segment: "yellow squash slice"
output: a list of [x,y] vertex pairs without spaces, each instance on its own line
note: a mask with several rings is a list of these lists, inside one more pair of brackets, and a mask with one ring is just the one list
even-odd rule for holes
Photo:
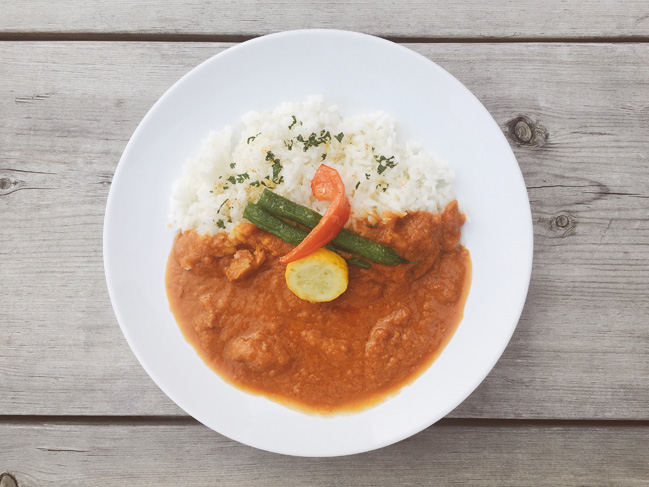
[[312,302],[325,302],[330,301],[338,297],[348,288],[348,270],[346,261],[334,252],[322,248],[305,257],[287,265],[285,276],[288,287],[295,295],[304,300]]

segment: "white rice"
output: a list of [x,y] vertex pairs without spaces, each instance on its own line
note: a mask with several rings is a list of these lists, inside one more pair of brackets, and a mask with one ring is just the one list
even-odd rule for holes
[[[336,107],[325,105],[321,96],[312,96],[299,103],[284,103],[272,111],[247,113],[242,119],[243,125],[241,137],[233,143],[233,131],[229,126],[220,132],[210,132],[198,156],[185,164],[183,176],[173,183],[170,217],[171,225],[176,230],[194,230],[200,234],[208,233],[231,232],[237,223],[244,221],[243,212],[248,201],[256,202],[266,185],[279,194],[322,213],[326,210],[328,202],[319,202],[312,196],[310,182],[318,167],[323,163],[337,170],[343,179],[351,205],[352,218],[368,218],[371,223],[409,211],[423,210],[438,213],[454,198],[451,186],[454,176],[446,164],[423,149],[419,143],[413,141],[401,142],[397,140],[394,119],[383,112],[346,117],[342,117]],[[317,142],[304,150],[305,144],[298,139],[308,141],[310,136]],[[278,160],[282,170],[273,177],[273,165]]]

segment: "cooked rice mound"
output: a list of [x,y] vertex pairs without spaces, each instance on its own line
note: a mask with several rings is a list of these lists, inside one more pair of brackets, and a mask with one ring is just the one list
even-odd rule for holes
[[229,126],[219,132],[211,132],[204,141],[199,155],[185,164],[183,174],[173,185],[170,216],[171,226],[177,230],[193,230],[200,234],[232,231],[237,224],[244,221],[243,212],[248,201],[256,202],[266,186],[279,194],[322,213],[327,209],[328,202],[319,202],[312,196],[310,183],[318,167],[323,163],[337,170],[343,179],[351,205],[352,218],[368,219],[371,223],[410,211],[422,210],[438,213],[454,198],[452,191],[453,174],[446,164],[423,149],[419,143],[398,141],[395,129],[395,120],[384,112],[343,117],[336,106],[326,105],[321,96],[312,96],[301,102],[284,103],[271,111],[248,113],[243,117],[239,140],[233,140],[233,129]]

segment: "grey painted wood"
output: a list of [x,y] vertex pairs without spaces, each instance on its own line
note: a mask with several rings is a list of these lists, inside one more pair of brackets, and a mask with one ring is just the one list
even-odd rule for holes
[[334,28],[359,31],[384,36],[412,38],[544,38],[551,37],[570,38],[647,36],[649,32],[649,6],[645,0],[620,0],[616,1],[584,0],[577,2],[550,0],[540,3],[534,0],[514,1],[489,0],[485,1],[459,0],[452,2],[441,0],[427,1],[417,0],[360,2],[311,0],[307,1],[281,0],[271,2],[262,0],[196,0],[192,1],[176,0],[162,3],[151,0],[138,2],[89,0],[63,0],[56,2],[56,9],[47,0],[30,0],[26,1],[0,0],[0,33],[49,33],[104,34],[253,36],[285,30],[304,28]]
[[[535,264],[529,297],[519,327],[503,357],[483,384],[452,416],[487,418],[568,418],[649,419],[649,328],[646,323],[649,309],[649,141],[649,44],[508,44],[417,44],[410,47],[443,65],[479,97],[500,124],[510,137],[529,189],[535,224]],[[188,69],[229,45],[204,43],[4,42],[0,44],[0,300],[0,414],[79,415],[175,415],[183,413],[161,393],[136,362],[120,332],[110,306],[104,282],[101,247],[103,213],[112,175],[128,138],[153,102]]]
[[198,424],[64,424],[47,423],[38,425],[0,424],[1,469],[14,476],[20,487],[127,485],[131,487],[167,485],[294,486],[312,485],[386,486],[455,485],[536,487],[547,486],[646,486],[649,481],[649,458],[646,453],[649,429],[646,425],[614,427],[599,425],[592,427],[554,425],[550,426],[497,424],[471,425],[443,424],[434,426],[403,442],[380,450],[348,457],[316,459],[289,457],[263,452],[231,441]]

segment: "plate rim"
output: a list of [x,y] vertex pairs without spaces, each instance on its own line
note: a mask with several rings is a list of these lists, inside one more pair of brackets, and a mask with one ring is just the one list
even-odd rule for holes
[[217,58],[236,55],[242,49],[279,37],[323,34],[328,35],[345,36],[382,43],[392,48],[398,48],[404,54],[418,58],[435,67],[437,72],[449,78],[468,95],[474,100],[503,138],[517,168],[517,175],[527,195],[526,202],[529,215],[529,246],[525,263],[525,288],[521,293],[522,298],[514,308],[515,319],[508,329],[507,340],[502,341],[495,361],[474,384],[464,387],[470,391],[465,395],[460,394],[456,403],[436,419],[427,420],[390,438],[374,443],[370,448],[345,450],[344,446],[326,454],[304,454],[280,448],[276,449],[270,448],[217,432],[240,443],[268,451],[296,456],[315,457],[328,457],[353,454],[370,451],[393,444],[422,431],[441,419],[463,402],[485,379],[502,356],[518,325],[528,295],[533,265],[534,237],[532,214],[527,190],[520,166],[511,147],[494,118],[474,94],[450,73],[427,57],[404,46],[373,35],[337,29],[297,29],[265,35],[231,46],[199,63],[172,84],[155,102],[140,121],[130,138],[123,151],[115,171],[106,204],[104,219],[102,245],[104,272],[112,307],[121,330],[132,352],[151,379],[171,400],[188,414],[211,429],[215,429],[199,418],[195,416],[182,404],[183,400],[176,397],[157,378],[157,374],[141,356],[116,302],[116,293],[110,274],[111,259],[108,252],[110,231],[109,226],[113,209],[111,202],[116,197],[114,188],[118,185],[134,144],[147,122],[183,82]]

